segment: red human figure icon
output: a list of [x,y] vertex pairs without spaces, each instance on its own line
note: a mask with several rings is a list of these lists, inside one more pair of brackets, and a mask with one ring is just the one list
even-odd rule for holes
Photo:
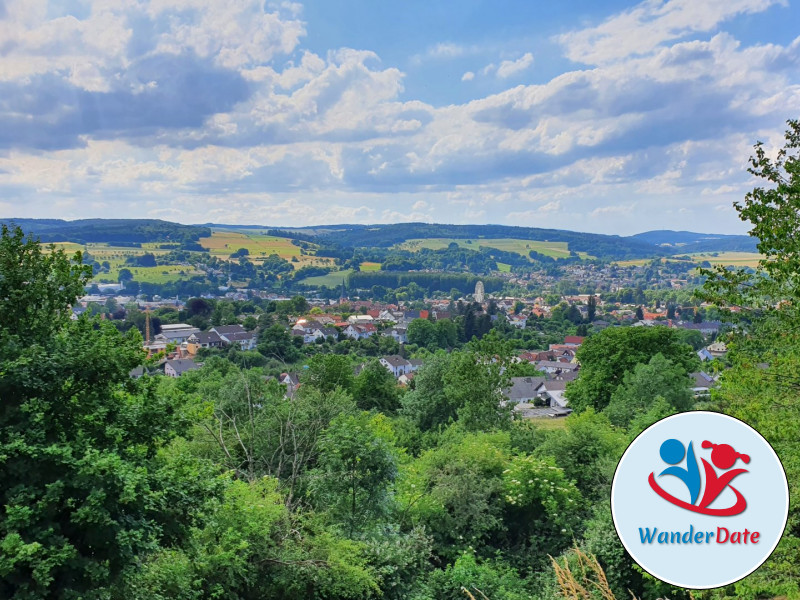
[[[744,469],[733,469],[718,476],[715,470],[705,459],[701,459],[704,467],[706,478],[705,491],[699,506],[703,508],[709,506],[730,483],[737,476],[748,471]],[[713,448],[711,455],[712,463],[718,468],[724,470],[733,466],[739,458],[747,465],[750,461],[750,457],[746,454],[738,453],[729,444],[714,444],[709,441],[702,441],[702,449]],[[729,514],[738,514],[746,508],[746,501],[739,491],[731,485],[731,490],[736,494],[737,502],[732,509],[737,511]]]

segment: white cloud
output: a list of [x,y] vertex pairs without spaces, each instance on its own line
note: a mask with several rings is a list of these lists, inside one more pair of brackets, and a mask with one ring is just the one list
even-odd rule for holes
[[[464,103],[437,107],[414,99],[404,88],[405,74],[368,50],[343,48],[320,54],[301,47],[305,29],[299,7],[278,5],[262,10],[260,2],[233,0],[224,16],[200,0],[160,0],[147,4],[119,4],[119,10],[93,11],[88,17],[47,19],[46,7],[33,3],[29,14],[12,2],[8,19],[0,22],[0,39],[13,39],[12,50],[0,59],[0,79],[18,85],[19,92],[0,97],[0,150],[0,188],[5,202],[30,215],[49,216],[48,202],[73,200],[64,210],[80,210],[82,200],[95,205],[98,215],[116,216],[143,198],[155,202],[148,210],[238,222],[261,220],[281,224],[408,219],[442,221],[479,219],[514,224],[546,222],[549,226],[598,228],[630,218],[630,228],[644,222],[663,206],[674,204],[673,219],[690,203],[699,204],[695,214],[730,218],[713,207],[740,197],[747,188],[746,159],[756,138],[778,145],[786,106],[800,106],[800,43],[746,45],[724,31],[689,41],[674,41],[686,33],[710,30],[730,16],[769,6],[768,0],[732,0],[726,8],[715,0],[700,8],[676,0],[644,3],[590,30],[569,34],[575,52],[600,65],[592,69],[569,71],[539,85],[521,85]],[[40,91],[29,83],[41,74],[58,79],[74,96],[73,85],[93,101],[126,89],[132,102],[151,96],[164,100],[153,113],[172,109],[180,118],[189,102],[169,107],[171,79],[141,68],[142,62],[189,56],[199,78],[222,73],[245,88],[240,97],[216,104],[177,127],[133,119],[130,125],[110,121],[97,128],[78,129],[85,114],[27,113]],[[462,81],[493,74],[493,86],[532,67],[532,53],[462,74]],[[159,23],[152,46],[132,51],[144,10]],[[633,32],[629,46],[617,48],[610,38],[632,21],[650,29],[655,44]],[[428,54],[442,59],[466,56],[472,47],[438,44]],[[18,133],[1,118],[22,113],[37,127]],[[194,101],[227,91],[210,87]],[[50,135],[52,123],[64,123],[65,135],[58,128]],[[28,142],[37,135],[45,138],[44,146]]]
[[604,206],[595,208],[591,213],[592,218],[611,214],[618,215],[630,214],[636,208],[636,204],[634,201],[633,203]]
[[428,51],[428,56],[438,58],[454,58],[462,56],[468,52],[467,48],[461,45],[453,43],[439,43]]
[[525,53],[523,56],[516,60],[508,60],[502,61],[497,69],[497,76],[502,79],[508,78],[518,74],[528,69],[533,63],[534,59],[532,53]]
[[561,203],[559,199],[555,201],[549,202],[540,207],[538,210],[542,212],[558,212],[561,208]]
[[568,56],[571,60],[588,64],[601,65],[633,55],[649,53],[665,42],[679,39],[693,33],[710,31],[722,22],[740,14],[761,12],[776,4],[785,4],[786,0],[669,0],[646,0],[636,6],[610,18],[600,25],[560,35],[556,38],[565,48]]

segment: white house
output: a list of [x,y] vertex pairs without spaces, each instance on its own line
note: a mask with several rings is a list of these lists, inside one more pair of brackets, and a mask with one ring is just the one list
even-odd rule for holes
[[547,402],[550,407],[566,408],[568,403],[564,395],[565,390],[568,382],[563,380],[548,380],[541,383],[537,389],[538,395]]
[[549,361],[544,360],[537,363],[537,368],[539,371],[543,371],[549,374],[556,374],[577,371],[579,367],[578,363]]
[[363,324],[350,324],[342,331],[348,337],[355,340],[365,339],[375,334],[377,330],[374,324],[368,323]]
[[379,362],[393,374],[395,378],[411,373],[413,369],[411,362],[398,355],[389,355],[391,356],[382,357]]
[[398,319],[392,311],[388,310],[382,310],[379,314],[376,320],[384,322],[389,322],[394,323],[398,322]]
[[360,315],[353,315],[349,316],[347,320],[349,323],[361,325],[369,323],[373,323],[374,320],[372,316],[368,314],[363,315],[359,314]]
[[407,327],[400,326],[396,326],[387,331],[387,335],[391,337],[400,344],[404,344],[408,342],[407,331]]
[[509,318],[509,324],[517,328],[524,329],[527,324],[527,316],[521,315],[514,315]]

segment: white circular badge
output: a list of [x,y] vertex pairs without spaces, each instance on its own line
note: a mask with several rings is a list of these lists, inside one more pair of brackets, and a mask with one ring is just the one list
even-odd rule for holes
[[611,509],[616,530],[625,549],[644,570],[669,584],[685,588],[706,589],[728,585],[750,574],[766,560],[778,544],[786,524],[789,505],[788,485],[783,467],[771,446],[757,431],[733,417],[713,412],[697,411],[677,414],[655,423],[639,435],[626,450],[617,467],[612,484]]

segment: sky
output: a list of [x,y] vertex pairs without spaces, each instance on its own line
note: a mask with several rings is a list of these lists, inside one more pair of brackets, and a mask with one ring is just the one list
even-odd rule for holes
[[179,222],[297,226],[342,223],[432,222],[521,225],[628,235],[656,228],[719,233],[747,233],[732,205],[759,183],[746,172],[755,141],[762,141],[772,154],[781,146],[787,118],[800,118],[800,0],[682,0],[537,2],[518,0],[316,0],[300,3],[233,0],[0,0],[0,217],[65,218],[156,218]]

